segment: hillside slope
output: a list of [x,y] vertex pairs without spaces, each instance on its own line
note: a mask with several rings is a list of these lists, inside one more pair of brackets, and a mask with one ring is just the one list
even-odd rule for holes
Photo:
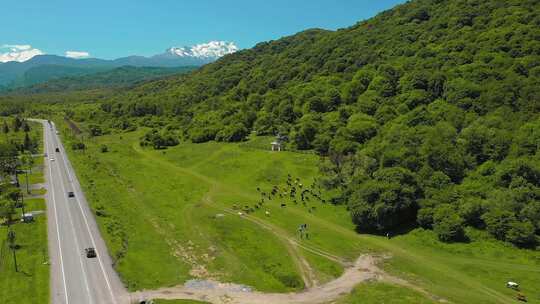
[[[347,204],[359,230],[385,233],[415,224],[435,230],[442,241],[467,241],[464,226],[486,229],[494,237],[522,247],[537,246],[540,226],[540,2],[533,0],[418,0],[409,2],[349,28],[333,31],[313,29],[229,55],[190,74],[147,83],[117,95],[92,112],[92,121],[113,128],[139,123],[148,126],[167,126],[163,132],[178,129],[183,137],[194,142],[217,141],[241,141],[253,130],[259,135],[280,134],[288,138],[287,149],[313,150],[328,157],[321,170],[326,174],[322,184],[333,193],[331,201],[337,204]],[[79,120],[91,119],[85,107],[72,113]]]
[[[140,87],[118,98],[139,104],[154,103],[171,113],[180,108],[193,107],[185,114],[197,117],[192,124],[205,120],[196,116],[202,108],[212,109],[219,118],[230,117],[231,112],[240,114],[257,113],[255,126],[251,120],[242,121],[248,129],[253,127],[260,133],[271,133],[280,127],[286,131],[306,115],[317,115],[347,109],[347,114],[360,111],[373,115],[386,104],[395,108],[403,104],[402,113],[440,98],[463,109],[482,114],[504,105],[520,109],[538,110],[538,103],[531,102],[536,97],[535,82],[538,78],[539,30],[538,1],[446,1],[422,0],[402,5],[352,27],[334,32],[311,30],[278,40],[259,44],[255,48],[235,53],[207,66],[188,78],[158,82]],[[220,128],[207,126],[209,134]],[[119,103],[115,107],[122,108],[123,104]]]
[[185,137],[197,143],[211,140],[240,141],[253,129],[259,135],[280,133],[289,137],[288,147],[294,149],[314,149],[332,160],[322,169],[327,173],[326,186],[335,192],[334,203],[348,203],[358,229],[384,232],[414,222],[437,231],[442,241],[465,240],[463,225],[485,228],[498,239],[510,241],[519,246],[534,246],[540,227],[540,170],[539,159],[540,121],[537,116],[540,106],[540,3],[536,1],[469,1],[420,0],[409,2],[349,28],[336,31],[310,30],[278,40],[259,44],[255,48],[227,56],[188,76],[164,80],[140,86],[103,105],[103,123],[113,117],[127,119],[155,115],[182,128]]

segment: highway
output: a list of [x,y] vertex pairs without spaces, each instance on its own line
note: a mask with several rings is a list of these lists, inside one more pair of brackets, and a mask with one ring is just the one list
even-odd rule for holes
[[[73,169],[68,159],[63,146],[57,134],[55,125],[44,120],[34,120],[43,123],[45,149],[46,157],[44,162],[47,193],[48,240],[51,277],[51,303],[56,304],[122,304],[130,302],[128,293],[124,287],[112,266],[112,262],[91,211],[85,198]],[[87,258],[85,252],[88,247],[96,248],[97,258]],[[76,196],[68,198],[68,192],[73,192]]]

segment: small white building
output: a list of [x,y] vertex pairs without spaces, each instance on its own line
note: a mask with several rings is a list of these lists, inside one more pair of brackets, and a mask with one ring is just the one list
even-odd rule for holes
[[281,143],[277,141],[273,141],[271,144],[271,151],[280,151],[282,150],[282,146]]

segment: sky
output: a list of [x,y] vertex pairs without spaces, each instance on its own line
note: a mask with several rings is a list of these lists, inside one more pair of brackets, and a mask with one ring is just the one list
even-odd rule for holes
[[207,0],[98,0],[83,1],[63,0],[25,0],[23,1],[4,1],[0,6],[0,61],[8,61],[21,54],[28,56],[43,53],[61,55],[75,58],[90,57],[110,59],[132,55],[148,56],[164,52],[168,47],[187,46],[214,41],[232,41],[240,48],[250,48],[259,42],[278,39],[309,28],[321,28],[333,30],[349,26],[405,1],[399,0],[236,0],[229,1]]

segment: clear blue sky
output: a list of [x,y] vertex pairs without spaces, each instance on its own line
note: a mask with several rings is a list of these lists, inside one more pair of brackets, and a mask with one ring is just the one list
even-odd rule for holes
[[241,48],[249,48],[259,42],[275,39],[309,28],[336,29],[352,25],[358,21],[365,19],[405,1],[401,0],[239,0],[228,1],[208,0],[93,0],[82,1],[63,0],[2,1],[0,16],[0,46],[8,44],[30,45],[48,54],[62,54],[69,50],[89,52],[93,57],[106,58],[114,58],[129,55],[151,55],[163,52],[167,47],[190,45],[215,40],[233,41]]

